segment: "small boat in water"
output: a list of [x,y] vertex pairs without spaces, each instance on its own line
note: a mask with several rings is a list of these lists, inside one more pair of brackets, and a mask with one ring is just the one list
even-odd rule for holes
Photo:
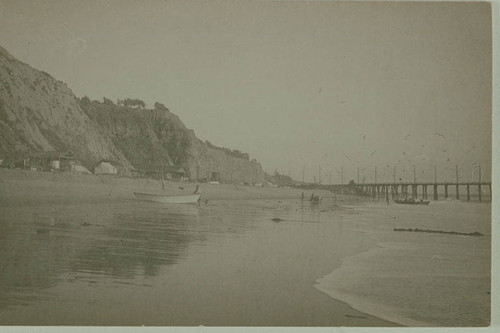
[[201,196],[201,192],[198,185],[196,185],[196,189],[192,194],[188,195],[168,195],[149,193],[138,192],[134,192],[134,194],[138,199],[142,200],[162,203],[175,204],[195,204],[199,202]]
[[408,198],[410,199],[406,199],[400,200],[402,199],[396,199],[395,202],[399,204],[403,204],[418,205],[429,205],[430,201],[425,201],[421,199],[422,200],[415,200],[412,198]]
[[165,195],[148,193],[134,192],[134,194],[138,199],[142,200],[162,203],[175,204],[197,204],[200,199],[201,194],[183,195],[179,196],[175,195]]

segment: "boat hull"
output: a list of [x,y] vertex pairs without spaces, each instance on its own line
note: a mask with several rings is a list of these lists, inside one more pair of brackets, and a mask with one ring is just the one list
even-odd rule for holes
[[200,198],[200,194],[186,195],[182,196],[162,195],[148,193],[134,192],[134,194],[137,198],[141,200],[161,203],[174,204],[196,204]]

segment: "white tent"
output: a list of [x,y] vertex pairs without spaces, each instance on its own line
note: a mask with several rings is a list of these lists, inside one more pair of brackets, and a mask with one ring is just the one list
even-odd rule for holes
[[73,165],[72,168],[72,172],[82,174],[91,174],[91,173],[88,169],[83,166],[79,165]]
[[96,167],[95,166],[94,174],[117,174],[118,172],[117,168],[107,161],[100,161]]

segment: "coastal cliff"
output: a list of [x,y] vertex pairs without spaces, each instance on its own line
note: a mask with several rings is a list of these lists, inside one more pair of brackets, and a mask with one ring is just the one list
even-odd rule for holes
[[226,148],[217,147],[196,137],[193,130],[187,128],[178,117],[161,103],[156,103],[154,108],[147,109],[142,101],[136,105],[124,103],[117,104],[105,98],[103,102],[91,101],[87,97],[77,98],[65,83],[16,59],[0,46],[0,160],[28,159],[32,156],[66,154],[70,152],[72,158],[91,170],[100,159],[114,161],[121,166],[123,174],[129,174],[133,171],[148,175],[158,174],[162,167],[172,167],[183,171],[185,176],[193,180],[216,180],[220,182],[243,183],[262,183],[266,180],[261,165],[254,160],[250,160],[248,154]]
[[26,156],[38,152],[63,152],[70,151],[89,168],[101,158],[113,158],[127,167],[132,166],[114,144],[104,135],[100,133],[95,125],[82,111],[75,96],[65,83],[56,80],[48,74],[37,70],[17,60],[4,49],[0,47],[0,154],[16,152],[16,156]]

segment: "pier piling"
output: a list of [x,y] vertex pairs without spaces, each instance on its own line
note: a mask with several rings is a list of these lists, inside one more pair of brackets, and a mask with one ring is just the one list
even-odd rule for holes
[[478,187],[479,197],[479,201],[482,201],[482,197],[481,180],[481,165],[479,165],[479,182]]
[[[444,196],[446,199],[450,196],[449,189],[450,186],[456,186],[456,196],[459,200],[459,190],[460,186],[464,186],[467,201],[471,201],[471,188],[478,187],[478,200],[481,201],[484,199],[483,190],[485,186],[490,187],[485,192],[488,199],[488,193],[491,199],[492,195],[492,185],[490,181],[484,183],[480,177],[479,180],[467,182],[437,182],[432,183],[428,182],[398,183],[369,183],[357,184],[355,187],[355,193],[370,197],[388,200],[390,196],[393,199],[403,198],[403,199],[411,197],[415,199],[419,199],[419,188],[421,185],[421,193],[420,198],[425,199],[429,199],[428,190],[431,185],[432,187],[434,200],[439,200],[439,195],[438,190],[440,185],[444,187]],[[351,193],[347,190],[352,187],[352,184],[333,184],[326,187],[337,193]],[[408,190],[411,185],[411,192]]]

